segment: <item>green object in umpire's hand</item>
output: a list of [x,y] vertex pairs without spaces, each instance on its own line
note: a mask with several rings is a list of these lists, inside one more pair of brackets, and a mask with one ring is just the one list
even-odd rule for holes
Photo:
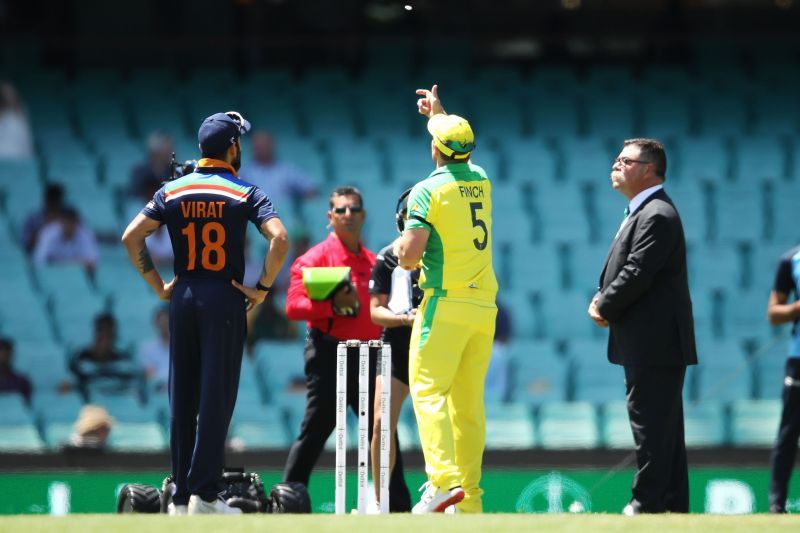
[[350,283],[350,267],[306,267],[302,269],[303,277],[303,283],[308,293],[310,299],[318,301],[330,299],[339,288]]

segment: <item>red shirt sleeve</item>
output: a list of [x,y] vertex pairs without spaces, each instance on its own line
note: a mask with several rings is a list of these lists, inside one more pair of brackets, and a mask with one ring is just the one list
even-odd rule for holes
[[319,301],[314,301],[310,299],[302,280],[302,267],[311,267],[329,266],[323,245],[318,245],[296,259],[291,267],[291,274],[286,303],[286,315],[289,320],[301,320],[312,321],[332,318],[334,315],[331,300]]

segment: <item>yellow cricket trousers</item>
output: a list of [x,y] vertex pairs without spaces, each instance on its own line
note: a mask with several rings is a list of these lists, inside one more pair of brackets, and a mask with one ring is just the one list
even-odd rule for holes
[[491,355],[497,310],[493,294],[486,295],[486,299],[466,298],[461,295],[475,296],[476,291],[463,290],[458,292],[428,289],[420,306],[412,331],[409,355],[409,384],[428,476],[434,486],[447,490],[459,485],[465,490],[465,499],[457,506],[461,512],[482,512],[480,481],[485,437],[484,383]]

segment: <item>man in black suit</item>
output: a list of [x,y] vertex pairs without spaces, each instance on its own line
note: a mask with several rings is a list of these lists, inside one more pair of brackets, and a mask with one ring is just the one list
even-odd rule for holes
[[663,189],[666,172],[666,158],[663,146],[659,142],[648,139],[626,140],[612,167],[611,178],[612,186],[630,200],[624,219],[608,253],[600,279],[599,289],[588,309],[589,316],[600,327],[610,327],[608,361],[624,366],[628,413],[635,442],[638,470],[632,486],[633,497],[623,512],[627,514],[673,512],[689,512],[688,468],[684,438],[682,391],[686,366],[697,363],[691,302],[688,285],[685,239],[681,221],[674,205]]

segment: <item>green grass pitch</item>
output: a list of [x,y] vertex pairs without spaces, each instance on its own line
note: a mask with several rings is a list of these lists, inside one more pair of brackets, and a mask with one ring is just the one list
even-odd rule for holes
[[86,515],[58,516],[13,516],[0,518],[0,532],[89,532],[142,533],[189,531],[196,533],[208,531],[223,531],[227,533],[263,531],[306,532],[335,532],[378,531],[382,533],[418,531],[463,533],[469,531],[516,532],[547,532],[551,531],[584,533],[596,531],[611,532],[639,531],[664,533],[670,531],[724,532],[797,531],[800,526],[797,516],[750,515],[742,516],[694,515],[655,515],[631,517],[605,514],[571,515],[524,514],[440,515],[415,516],[409,515],[374,516],[284,515],[208,516],[172,517],[160,515]]

